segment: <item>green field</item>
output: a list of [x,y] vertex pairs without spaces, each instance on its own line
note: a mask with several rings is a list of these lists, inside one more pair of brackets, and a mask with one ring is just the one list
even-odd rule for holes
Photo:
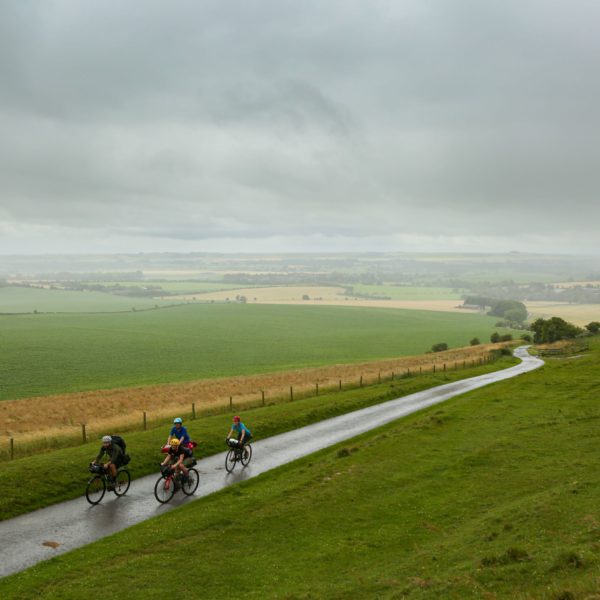
[[125,297],[102,292],[58,290],[12,286],[0,287],[0,313],[32,313],[36,311],[40,313],[68,313],[77,312],[81,313],[94,312],[119,312],[150,309],[172,305],[175,301],[163,301],[159,299],[132,297]]
[[355,439],[219,492],[81,549],[56,558],[0,581],[0,596],[9,599],[86,597],[98,584],[98,565],[110,565],[110,576],[102,579],[102,594],[117,598],[125,588],[129,598],[161,598],[173,592],[172,577],[160,577],[167,549],[175,548],[190,576],[178,579],[177,590],[189,597],[222,598],[224,591],[243,590],[246,598],[357,598],[570,600],[597,598],[600,557],[600,504],[598,371],[600,367],[600,345],[596,339],[588,356],[550,362],[540,370],[472,392],[393,423]]
[[0,316],[0,399],[136,385],[164,383],[212,377],[260,373],[337,363],[347,363],[406,355],[423,354],[433,343],[445,342],[451,347],[466,346],[474,335],[486,342],[494,329],[495,317],[423,311],[345,307],[322,307],[206,304],[177,306],[169,309],[119,314],[67,315],[34,315]]
[[394,300],[405,300],[409,301],[426,300],[456,300],[462,303],[461,294],[449,288],[409,286],[381,285],[373,285],[357,284],[353,286],[354,292],[365,295],[380,296],[387,296]]

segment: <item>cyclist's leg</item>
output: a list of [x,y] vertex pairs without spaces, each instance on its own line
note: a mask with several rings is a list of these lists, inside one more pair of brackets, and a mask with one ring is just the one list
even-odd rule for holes
[[182,467],[183,477],[185,481],[188,477],[189,472],[188,469],[192,466],[193,462],[193,457],[188,457],[190,458],[185,458],[182,465]]
[[244,439],[243,448],[244,456],[248,455],[247,454],[246,444],[249,444],[252,439],[252,437],[251,435],[247,435]]

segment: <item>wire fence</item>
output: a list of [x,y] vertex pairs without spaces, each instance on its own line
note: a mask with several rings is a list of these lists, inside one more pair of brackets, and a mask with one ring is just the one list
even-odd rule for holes
[[[351,379],[336,378],[311,384],[291,385],[287,389],[278,388],[258,390],[254,399],[236,399],[234,395],[224,395],[221,402],[214,403],[209,406],[198,406],[196,402],[178,408],[178,414],[187,420],[195,420],[200,417],[212,416],[288,402],[387,383],[403,379],[476,367],[493,362],[497,356],[491,352],[478,358],[434,363],[425,366],[409,367],[384,373],[380,369],[376,376],[369,378],[361,374]],[[0,449],[0,462],[51,450],[85,444],[103,435],[108,427],[98,423],[92,428],[86,423],[80,423],[71,431],[45,437],[18,444],[13,436],[9,437],[4,450]],[[165,421],[165,414],[153,416],[147,411],[142,411],[118,428],[120,433],[145,431],[163,425]]]

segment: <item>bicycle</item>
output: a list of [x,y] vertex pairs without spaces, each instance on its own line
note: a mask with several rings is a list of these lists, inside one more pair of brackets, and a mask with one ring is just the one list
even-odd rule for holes
[[131,478],[129,471],[124,468],[118,468],[115,479],[110,478],[108,472],[104,469],[103,465],[97,464],[90,464],[89,471],[94,474],[88,481],[85,492],[86,498],[90,504],[95,505],[101,502],[107,490],[114,492],[117,497],[125,496],[130,486]]
[[250,443],[243,445],[238,442],[240,441],[229,438],[225,442],[230,448],[225,457],[225,468],[228,473],[232,473],[237,463],[240,462],[244,468],[250,463],[252,456],[252,448]]
[[181,470],[176,475],[171,465],[161,465],[161,475],[157,481],[154,488],[154,494],[158,502],[164,504],[170,501],[173,497],[176,491],[181,490],[185,495],[190,496],[194,494],[199,484],[199,474],[197,470],[193,468],[197,463],[195,458],[190,468],[188,468],[188,476],[186,480],[183,479]]

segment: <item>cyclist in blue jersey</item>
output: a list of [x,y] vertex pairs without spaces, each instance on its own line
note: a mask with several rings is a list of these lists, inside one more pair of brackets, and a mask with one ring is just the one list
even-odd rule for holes
[[252,434],[250,430],[241,421],[240,416],[234,416],[231,428],[227,436],[227,441],[237,432],[237,437],[238,443],[242,446],[250,442],[252,438]]
[[187,429],[183,426],[182,419],[178,417],[174,419],[172,429],[171,429],[165,445],[170,445],[171,438],[176,438],[181,442],[179,443],[186,446],[190,442],[190,438],[188,434]]

